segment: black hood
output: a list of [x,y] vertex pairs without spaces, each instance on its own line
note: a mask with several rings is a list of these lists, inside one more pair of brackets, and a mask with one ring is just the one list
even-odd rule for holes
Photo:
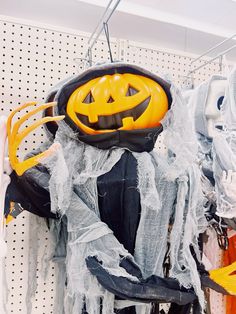
[[[154,147],[157,137],[163,130],[162,126],[153,128],[133,130],[115,130],[117,131],[107,133],[92,135],[87,134],[82,130],[67,116],[66,107],[69,99],[71,95],[76,89],[92,79],[106,75],[112,75],[117,73],[122,74],[127,73],[141,75],[151,79],[158,83],[164,90],[168,99],[168,107],[170,108],[172,100],[170,89],[170,84],[161,78],[146,70],[136,66],[123,63],[111,63],[92,67],[80,74],[75,76],[61,84],[58,85],[58,90],[54,89],[47,99],[51,101],[53,100],[57,102],[57,105],[54,110],[54,115],[65,115],[64,122],[72,128],[76,133],[79,140],[101,149],[109,149],[114,146],[119,147],[127,148],[132,151],[138,152],[147,151],[151,151]],[[49,122],[47,126],[48,132],[55,132],[55,123],[52,127]]]

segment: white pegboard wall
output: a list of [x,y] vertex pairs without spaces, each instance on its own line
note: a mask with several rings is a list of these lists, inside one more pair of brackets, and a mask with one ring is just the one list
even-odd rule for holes
[[[133,63],[142,66],[147,69],[161,76],[166,77],[180,87],[187,87],[190,83],[189,79],[185,79],[190,70],[190,62],[194,60],[193,56],[182,55],[177,53],[169,52],[156,48],[148,48],[133,42],[127,42],[124,55],[124,60],[129,63]],[[194,84],[197,85],[206,80],[213,74],[218,74],[220,70],[220,65],[216,62],[212,62],[202,68],[194,74]],[[196,62],[194,66],[195,68],[205,63],[205,59]]]
[[16,222],[13,222],[12,225],[7,227],[7,236],[8,256],[6,260],[6,274],[8,281],[9,296],[8,308],[7,306],[8,313],[14,313],[14,311],[17,307],[17,313],[24,313],[24,302],[25,292],[27,288],[28,269],[27,265],[28,257],[28,225],[28,214],[23,213]]
[[[29,101],[42,102],[49,89],[59,81],[82,70],[82,66],[78,70],[78,65],[72,59],[83,57],[86,51],[86,43],[88,38],[83,34],[44,28],[5,20],[0,22],[0,72],[1,76],[0,109],[1,114],[8,115],[16,106]],[[7,227],[8,255],[6,261],[6,266],[9,289],[9,300],[7,305],[8,313],[26,313],[25,300],[28,282],[29,232],[31,214],[25,212]],[[111,40],[113,58],[122,60],[140,65],[156,73],[168,73],[178,83],[182,83],[178,75],[186,75],[191,58],[172,53],[146,48],[120,40]],[[54,298],[54,265],[50,265],[48,277],[46,281],[41,277],[39,272],[41,259],[39,257],[37,275],[37,289],[35,297],[32,301],[32,314],[51,314],[53,310]],[[21,158],[46,140],[43,126],[36,130],[23,141],[19,154]],[[105,41],[99,40],[93,51],[93,61],[104,61],[109,60],[107,45]],[[219,70],[214,64],[201,70],[198,78],[200,82]],[[48,241],[46,224],[44,231],[40,234],[41,254],[47,250]],[[161,137],[157,145],[158,149],[164,149]],[[27,123],[31,123],[40,117],[39,113]]]

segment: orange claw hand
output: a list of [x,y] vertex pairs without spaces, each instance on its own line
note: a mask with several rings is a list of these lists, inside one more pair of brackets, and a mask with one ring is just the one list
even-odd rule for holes
[[20,145],[22,141],[28,134],[39,126],[43,125],[45,123],[53,121],[58,121],[63,120],[65,116],[44,117],[35,122],[31,125],[21,131],[19,131],[20,128],[25,121],[35,114],[48,108],[56,105],[56,102],[47,103],[39,106],[32,110],[28,113],[23,116],[12,126],[12,120],[15,114],[28,107],[36,105],[36,102],[31,102],[23,105],[15,109],[9,116],[7,122],[8,146],[9,154],[9,158],[12,169],[16,171],[17,175],[20,176],[27,170],[37,165],[42,160],[53,154],[55,151],[56,145],[52,145],[49,149],[35,156],[29,158],[23,161],[19,161],[17,157],[17,150]]
[[210,278],[215,282],[221,286],[231,295],[232,295],[236,296],[236,262],[235,262],[230,265],[225,267],[210,271]]

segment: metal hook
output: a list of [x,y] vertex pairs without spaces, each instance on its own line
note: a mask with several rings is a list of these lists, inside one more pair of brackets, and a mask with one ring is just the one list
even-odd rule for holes
[[80,69],[81,66],[83,70],[87,68],[89,66],[93,65],[92,57],[90,55],[90,59],[88,58],[84,58],[80,57],[79,59],[79,57],[73,58],[73,60],[77,65]]

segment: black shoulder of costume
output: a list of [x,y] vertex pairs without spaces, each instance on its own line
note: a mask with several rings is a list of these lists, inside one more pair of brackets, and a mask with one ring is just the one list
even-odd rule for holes
[[48,191],[40,186],[30,177],[24,174],[18,177],[14,170],[10,176],[11,180],[6,192],[5,205],[5,214],[7,214],[9,210],[10,206],[10,202],[19,203],[23,209],[28,211],[39,216],[47,218],[57,218],[57,215],[53,214],[50,210],[50,195]]

